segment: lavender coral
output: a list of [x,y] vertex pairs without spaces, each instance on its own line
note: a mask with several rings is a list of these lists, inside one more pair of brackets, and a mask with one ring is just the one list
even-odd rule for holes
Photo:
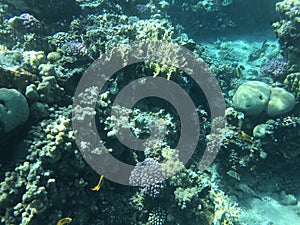
[[18,16],[14,16],[7,20],[8,24],[11,27],[8,29],[12,29],[15,32],[21,32],[22,34],[28,32],[36,32],[40,30],[41,30],[42,26],[41,22],[35,17],[32,15],[28,13],[23,13]]
[[74,56],[84,56],[88,54],[88,50],[87,49],[83,43],[79,42],[70,41],[63,45],[62,48],[64,50],[67,55]]
[[261,68],[260,72],[261,76],[270,76],[275,80],[283,80],[288,73],[288,62],[284,59],[276,58],[278,59],[273,59],[268,62],[263,66]]
[[159,163],[155,159],[151,158],[146,158],[143,162],[139,162],[136,166],[132,171],[129,178],[129,183],[132,185],[141,187],[141,191],[143,194],[147,194],[151,197],[157,197],[164,186],[164,179],[161,167]]
[[32,15],[28,13],[22,13],[20,16],[20,17],[22,20],[22,25],[26,28],[31,30],[34,29],[39,29],[41,28],[41,24],[39,20],[37,19]]

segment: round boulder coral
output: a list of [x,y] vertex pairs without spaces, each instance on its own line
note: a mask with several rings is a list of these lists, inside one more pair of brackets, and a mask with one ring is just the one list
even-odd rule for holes
[[258,115],[262,113],[266,108],[271,95],[270,87],[266,84],[262,82],[258,81],[250,81],[241,85],[237,90],[233,97],[233,104],[236,109],[245,113],[249,115]]
[[266,114],[270,116],[275,116],[279,115],[284,114],[290,111],[294,108],[295,102],[295,98],[293,94],[289,92],[282,88],[277,87],[275,88],[271,88],[271,94],[266,111]]
[[253,130],[253,136],[256,138],[264,138],[267,134],[271,134],[273,133],[273,129],[272,125],[268,124],[259,124],[255,126]]
[[29,109],[28,104],[25,97],[18,91],[15,89],[0,88],[0,127],[3,132],[6,133],[10,132],[18,126],[21,125],[26,122],[29,116]]

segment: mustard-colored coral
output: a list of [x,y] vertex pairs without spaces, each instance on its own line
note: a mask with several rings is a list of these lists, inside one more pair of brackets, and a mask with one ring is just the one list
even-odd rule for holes
[[293,93],[295,97],[297,102],[299,102],[300,98],[300,72],[295,72],[297,73],[292,73],[288,75],[284,81],[284,86],[285,84],[286,89]]
[[175,67],[164,64],[162,64],[154,62],[150,62],[150,68],[154,71],[153,73],[153,77],[156,77],[160,75],[166,76],[168,80],[171,78],[172,73],[176,72],[176,68]]
[[210,191],[210,197],[212,201],[213,201],[215,206],[215,211],[214,218],[213,220],[215,225],[218,221],[223,225],[230,225],[238,223],[241,224],[240,221],[240,208],[239,208],[237,203],[232,203],[228,198],[224,192],[218,189],[212,188]]

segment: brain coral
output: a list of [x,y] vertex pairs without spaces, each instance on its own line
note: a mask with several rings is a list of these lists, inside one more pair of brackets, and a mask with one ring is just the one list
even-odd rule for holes
[[295,103],[295,99],[294,95],[283,88],[275,87],[271,87],[263,82],[257,81],[248,81],[240,86],[237,90],[233,97],[233,105],[236,109],[241,111],[249,115],[255,116],[260,115],[263,113],[269,116],[276,116],[284,114],[290,111],[294,108]]

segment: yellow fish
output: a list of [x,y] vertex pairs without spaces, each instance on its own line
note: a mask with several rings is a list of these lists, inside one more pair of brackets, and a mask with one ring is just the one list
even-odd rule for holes
[[94,187],[90,189],[94,191],[99,191],[102,185],[104,177],[105,176],[101,175],[97,185]]
[[72,218],[68,217],[64,218],[63,218],[58,221],[56,225],[62,225],[70,223],[72,220]]

